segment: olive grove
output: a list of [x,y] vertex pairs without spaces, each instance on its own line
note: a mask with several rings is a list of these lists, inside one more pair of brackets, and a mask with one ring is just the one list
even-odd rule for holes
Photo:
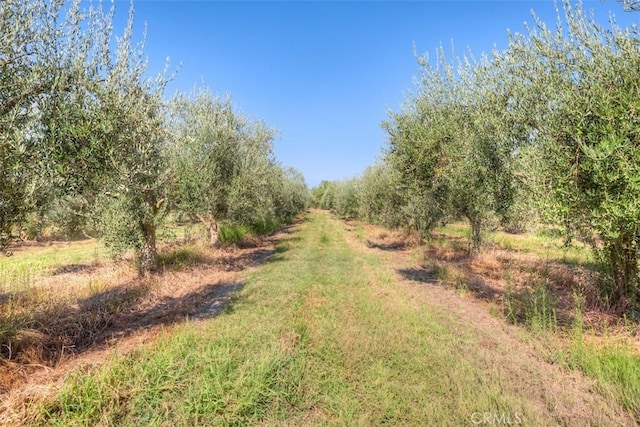
[[138,43],[133,31],[134,10],[131,4],[128,21],[119,36],[114,30],[114,3],[107,9],[102,3],[86,5],[79,0],[38,0],[31,1],[7,0],[0,4],[0,250],[22,235],[28,222],[34,219],[67,229],[88,228],[117,254],[133,248],[141,274],[157,269],[157,231],[173,208],[205,221],[212,231],[218,222],[231,219],[250,223],[278,219],[278,215],[292,216],[306,207],[306,186],[299,176],[286,171],[275,161],[272,150],[275,132],[262,122],[252,122],[232,110],[230,102],[213,99],[209,94],[201,94],[192,99],[179,93],[172,102],[165,99],[165,87],[172,77],[164,71],[154,76],[148,70],[143,38]]
[[207,228],[211,245],[217,244],[220,224],[226,222],[232,222],[252,226],[287,220],[306,207],[308,193],[302,177],[294,172],[288,172],[276,161],[273,152],[273,142],[276,132],[261,121],[253,121],[236,111],[229,97],[222,98],[213,96],[210,91],[201,89],[194,92],[191,96],[179,95],[174,100],[171,114],[173,135],[168,151],[175,177],[172,188],[177,209],[203,223]]
[[568,241],[573,235],[591,244],[604,270],[603,296],[623,311],[637,306],[640,301],[640,279],[638,265],[640,245],[640,36],[637,27],[619,28],[611,17],[609,26],[602,26],[582,5],[563,2],[557,10],[558,20],[552,28],[535,16],[524,33],[510,33],[508,47],[476,60],[470,53],[461,58],[449,61],[441,48],[432,62],[427,56],[418,58],[420,70],[415,89],[399,112],[390,112],[390,119],[382,125],[389,136],[381,167],[391,170],[395,183],[378,189],[376,199],[394,200],[397,222],[391,220],[364,195],[376,192],[370,170],[358,179],[339,183],[326,183],[317,204],[339,212],[350,186],[360,204],[350,210],[364,219],[416,229],[427,236],[436,225],[465,218],[471,226],[470,253],[479,250],[487,224],[500,224],[507,229],[520,229],[544,223],[563,227]]

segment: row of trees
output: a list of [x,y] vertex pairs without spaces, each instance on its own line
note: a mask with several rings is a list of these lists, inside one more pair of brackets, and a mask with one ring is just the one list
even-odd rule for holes
[[304,209],[309,195],[300,173],[282,167],[273,156],[274,130],[235,111],[230,99],[215,97],[204,89],[189,95],[180,94],[167,103],[163,92],[170,78],[165,72],[149,79],[143,44],[135,44],[133,36],[133,7],[123,34],[116,38],[113,32],[114,9],[104,10],[102,4],[83,10],[81,1],[51,0],[7,0],[0,4],[0,247],[8,244],[27,217],[47,218],[75,226],[90,224],[115,252],[135,248],[142,273],[156,268],[156,235],[158,227],[169,211],[174,211],[205,223],[210,231],[211,244],[217,243],[217,226],[224,221],[248,223],[281,221]]
[[357,216],[394,226],[409,226],[427,235],[437,224],[465,217],[471,225],[472,250],[480,249],[482,232],[486,225],[498,221],[508,228],[522,228],[534,221],[561,225],[570,235],[576,235],[591,243],[611,279],[607,293],[625,309],[639,302],[640,280],[638,266],[640,243],[640,64],[640,35],[636,27],[621,29],[612,20],[607,28],[601,25],[580,6],[565,2],[559,11],[557,23],[552,29],[536,18],[524,34],[509,34],[509,48],[477,59],[470,55],[449,61],[441,48],[432,63],[427,56],[419,58],[421,71],[414,91],[400,112],[394,112],[383,125],[390,139],[382,164],[370,168],[358,179],[337,183],[327,183],[315,190],[316,202],[347,216]]

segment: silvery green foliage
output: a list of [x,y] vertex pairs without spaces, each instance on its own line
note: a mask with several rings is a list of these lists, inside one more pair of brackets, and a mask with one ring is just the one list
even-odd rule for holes
[[[66,132],[76,137],[74,148],[89,147],[93,149],[79,152],[72,164],[64,163],[69,169],[71,176],[89,177],[88,182],[80,187],[96,200],[97,225],[107,245],[119,252],[129,247],[135,248],[141,273],[156,269],[156,230],[167,209],[169,171],[163,149],[169,137],[165,124],[165,109],[163,94],[168,78],[163,72],[153,79],[147,76],[147,63],[143,43],[137,44],[133,43],[133,24],[134,12],[131,6],[128,22],[122,37],[116,38],[116,48],[113,52],[106,50],[101,52],[99,66],[93,69],[95,73],[86,89],[76,92],[78,98],[74,104],[82,106],[78,120],[74,121]],[[78,160],[83,161],[86,169],[77,171]],[[109,19],[100,28],[109,28]],[[105,42],[111,38],[106,34]]]
[[640,1],[636,0],[619,0],[620,3],[622,3],[624,9],[629,12],[633,11],[637,11],[640,10]]
[[290,217],[304,207],[300,191],[308,192],[299,174],[284,170],[275,160],[273,153],[273,140],[276,132],[261,121],[251,121],[235,110],[230,98],[215,97],[207,90],[201,89],[188,96],[180,93],[174,100],[169,120],[174,134],[173,142],[167,147],[175,174],[172,187],[178,209],[204,223],[209,229],[211,244],[216,244],[219,224],[223,222],[235,222],[249,225],[279,220],[282,216]]
[[610,297],[624,310],[638,302],[638,251],[640,244],[640,156],[637,149],[640,124],[640,36],[636,27],[620,30],[613,21],[606,29],[578,4],[574,6],[567,2],[559,10],[555,27],[549,27],[536,18],[525,34],[509,34],[509,49],[475,61],[468,55],[456,61],[447,61],[441,49],[433,66],[426,58],[420,58],[421,70],[416,89],[401,112],[391,114],[391,120],[384,125],[389,135],[389,146],[386,161],[399,173],[407,224],[426,233],[438,223],[464,216],[472,225],[472,241],[477,248],[484,224],[493,215],[503,216],[505,223],[529,215],[560,224],[590,241],[607,266],[612,279]]
[[447,60],[441,47],[432,65],[427,56],[420,57],[421,72],[416,82],[416,91],[408,98],[402,111],[398,113],[391,113],[391,120],[383,124],[389,135],[389,145],[386,160],[400,176],[400,190],[405,200],[404,211],[410,225],[426,235],[437,225],[450,219],[462,217],[468,219],[472,226],[472,249],[477,250],[481,242],[481,232],[489,216],[505,214],[512,202],[512,156],[514,141],[511,124],[506,113],[509,100],[504,81],[489,58],[483,57],[476,61],[469,55],[453,62]]
[[296,215],[308,208],[311,203],[311,194],[305,182],[304,176],[300,172],[293,168],[284,168],[278,167],[273,170],[274,176],[271,182],[270,189],[272,196],[273,206],[275,217],[280,220],[289,221]]
[[386,163],[382,162],[378,163],[365,169],[357,184],[358,216],[366,221],[394,228],[399,227],[404,221],[402,209],[404,205],[401,192],[400,178],[396,171]]
[[79,0],[64,8],[66,2],[59,0],[37,0],[31,1],[7,0],[0,3],[0,247],[7,243],[13,227],[19,223],[27,212],[40,208],[47,198],[43,191],[49,186],[53,173],[51,164],[42,161],[50,159],[51,147],[44,143],[43,118],[57,94],[68,90],[83,79],[82,73],[91,48],[97,53],[100,49],[100,34],[96,34],[97,42],[80,29],[82,25],[91,21],[94,17],[83,17],[79,11]]
[[335,208],[335,203],[337,182],[333,181],[323,181],[319,190],[318,195],[320,196],[318,202],[319,206],[323,209],[327,209],[331,210]]
[[612,21],[608,27],[601,26],[580,4],[574,6],[566,2],[558,13],[558,21],[553,29],[538,20],[523,34],[511,35],[509,49],[501,59],[513,82],[513,92],[518,102],[517,114],[526,120],[531,143],[544,166],[533,170],[531,181],[539,185],[540,193],[549,193],[547,209],[557,221],[561,221],[592,242],[606,264],[612,278],[611,296],[622,310],[638,302],[638,250],[640,242],[640,154],[637,149],[640,124],[640,35],[637,28],[621,29]]
[[343,218],[348,219],[352,219],[357,218],[359,213],[358,192],[358,188],[359,180],[356,178],[335,182],[335,197],[333,200],[332,210]]
[[119,249],[122,240],[113,233],[116,223],[122,224],[119,236],[143,235],[142,239],[131,245],[138,247],[143,270],[152,268],[155,261],[155,228],[161,208],[164,169],[160,148],[164,140],[162,93],[167,80],[163,75],[151,80],[146,77],[146,62],[142,45],[133,44],[133,7],[122,37],[114,38],[112,27],[114,9],[105,10],[102,3],[86,6],[79,0],[71,2],[37,0],[28,2],[9,0],[0,3],[0,125],[0,159],[2,166],[0,205],[8,214],[3,213],[0,234],[5,234],[27,211],[41,208],[51,199],[69,195],[84,197],[92,203],[102,201],[94,213],[112,212],[103,205],[111,202],[128,207],[129,220],[112,222],[113,215],[99,215],[96,221],[108,244]]

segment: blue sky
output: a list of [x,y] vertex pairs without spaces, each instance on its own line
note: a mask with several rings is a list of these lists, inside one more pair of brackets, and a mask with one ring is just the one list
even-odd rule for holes
[[[141,35],[145,21],[147,25],[146,49],[152,72],[160,72],[168,56],[173,68],[183,64],[166,94],[190,90],[196,85],[206,85],[217,94],[231,94],[238,109],[251,117],[264,120],[281,133],[275,145],[276,155],[282,163],[300,170],[310,186],[316,186],[322,179],[335,180],[357,175],[380,155],[387,139],[379,124],[388,117],[388,109],[398,110],[419,69],[413,53],[414,44],[418,53],[433,52],[441,43],[449,51],[453,41],[457,53],[462,54],[468,48],[477,54],[506,46],[506,30],[523,31],[523,21],[531,22],[532,9],[548,23],[554,22],[554,7],[551,1],[474,1],[352,2],[144,1],[136,0],[135,5],[136,34]],[[598,18],[605,22],[611,9],[620,24],[639,21],[640,13],[626,13],[617,2],[586,1],[585,8],[594,9]],[[123,25],[128,9],[128,2],[117,1],[117,25]]]

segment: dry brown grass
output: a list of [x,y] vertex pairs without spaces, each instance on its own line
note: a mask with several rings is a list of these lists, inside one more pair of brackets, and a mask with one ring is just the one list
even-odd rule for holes
[[[84,358],[94,363],[105,354],[106,350],[129,339],[140,340],[142,336],[155,334],[159,330],[188,319],[196,320],[211,317],[223,308],[231,293],[242,286],[242,277],[239,273],[272,254],[276,237],[269,238],[253,239],[241,245],[215,249],[197,245],[183,246],[174,244],[166,245],[160,250],[161,270],[158,274],[143,278],[138,277],[130,263],[108,261],[86,267],[75,265],[63,266],[34,281],[25,290],[0,294],[0,395],[11,400],[13,405],[20,401],[22,395],[30,395],[26,390],[36,388],[61,376],[60,372],[77,366],[72,361]],[[29,251],[24,246],[21,251]]]
[[551,296],[556,311],[558,326],[567,328],[571,326],[576,313],[576,298],[581,300],[581,313],[585,329],[597,335],[620,333],[632,338],[640,348],[640,326],[630,327],[623,317],[603,301],[598,284],[599,274],[585,266],[565,263],[562,259],[544,258],[536,254],[511,248],[505,250],[496,244],[484,249],[477,255],[470,257],[467,239],[456,236],[450,236],[440,233],[434,233],[434,238],[423,243],[414,236],[372,225],[350,222],[350,228],[360,227],[364,230],[366,246],[375,250],[398,251],[402,253],[417,252],[421,254],[419,266],[401,271],[402,275],[409,279],[429,283],[437,281],[458,289],[491,306],[504,308],[509,297],[519,307],[516,316],[521,319],[528,300],[538,287],[543,287]]
[[[400,279],[395,286],[410,297],[411,301],[428,307],[426,312],[433,313],[460,336],[472,336],[479,341],[467,349],[462,344],[458,352],[471,355],[494,377],[505,375],[506,380],[501,386],[501,394],[527,394],[539,414],[549,410],[553,412],[558,425],[634,425],[634,420],[615,403],[603,398],[596,390],[596,383],[579,372],[568,372],[558,365],[546,361],[537,341],[531,340],[520,328],[490,314],[490,307],[500,306],[507,292],[516,288],[524,295],[533,288],[535,280],[545,279],[555,294],[561,296],[566,294],[565,290],[582,282],[583,269],[545,261],[531,255],[495,249],[470,257],[460,239],[455,239],[428,243],[424,246],[407,247],[405,251],[383,251],[374,245],[366,245],[368,251],[374,251],[392,265]],[[365,225],[366,237],[372,240],[381,233],[379,227]],[[616,421],[597,419],[600,415],[619,417]],[[346,238],[352,245],[363,247],[351,235]],[[387,298],[385,293],[380,293],[391,304],[396,304],[401,298]],[[391,338],[394,342],[404,339],[401,331]],[[558,304],[570,306],[574,301],[563,301]]]

